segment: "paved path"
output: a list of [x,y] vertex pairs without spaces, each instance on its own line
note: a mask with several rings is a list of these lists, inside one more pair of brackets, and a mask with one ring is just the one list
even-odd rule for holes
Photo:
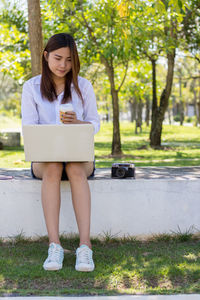
[[[130,300],[200,300],[200,293],[199,295],[195,294],[197,295],[133,295],[127,296],[129,295],[115,296],[92,296],[84,297],[86,296],[80,297],[82,296],[76,297],[77,296],[71,297],[14,297],[14,300],[81,300]],[[11,298],[9,297],[0,297],[0,300],[11,300]]]
[[[137,180],[148,179],[164,179],[185,180],[195,180],[200,179],[200,167],[136,167],[136,178]],[[6,179],[12,179],[9,177],[13,177],[13,179],[18,179],[16,180],[23,179],[28,180],[32,179],[30,171],[30,169],[19,169],[21,168],[11,169],[1,168],[0,171],[0,180]],[[110,168],[98,168],[100,169],[96,169],[94,180],[107,179],[114,180],[116,180],[111,178],[111,172]],[[125,180],[127,179],[122,179]]]

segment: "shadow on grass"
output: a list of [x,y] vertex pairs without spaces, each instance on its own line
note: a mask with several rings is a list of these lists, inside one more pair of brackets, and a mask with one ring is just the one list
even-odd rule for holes
[[77,272],[74,270],[75,258],[75,250],[78,245],[78,238],[74,239],[62,239],[62,246],[71,250],[71,252],[66,254],[63,269],[56,272],[47,272],[42,269],[42,263],[46,257],[48,244],[47,240],[31,242],[26,242],[20,241],[16,244],[2,244],[0,251],[1,255],[0,268],[0,278],[1,294],[9,292],[20,294],[49,295],[71,295],[78,294],[87,295],[104,294],[108,295],[124,293],[158,293],[163,294],[185,292],[183,293],[200,292],[200,256],[199,252],[200,246],[200,241],[190,241],[186,243],[181,243],[176,241],[158,242],[145,242],[122,240],[114,240],[101,241],[97,239],[93,240],[94,257],[96,268],[94,272],[88,273]]
[[111,142],[95,142],[95,149],[102,150],[100,149],[105,150],[106,150],[110,151],[111,147]]
[[24,151],[24,146],[18,146],[14,147],[4,146],[4,149],[2,149],[8,151],[12,151],[19,152]]

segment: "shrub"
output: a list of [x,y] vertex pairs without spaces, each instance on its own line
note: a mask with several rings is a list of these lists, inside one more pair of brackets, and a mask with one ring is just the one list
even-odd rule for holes
[[173,118],[175,122],[180,122],[180,114],[178,114],[173,117]]
[[185,120],[187,123],[191,123],[193,119],[191,118],[193,117],[186,117]]

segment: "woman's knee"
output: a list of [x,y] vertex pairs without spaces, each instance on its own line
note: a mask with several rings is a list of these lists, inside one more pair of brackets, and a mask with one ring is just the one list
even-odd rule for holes
[[66,172],[69,178],[72,177],[70,178],[74,177],[79,178],[83,178],[87,177],[86,174],[85,170],[82,164],[80,163],[67,163],[66,166]]
[[43,173],[43,177],[46,176],[49,178],[55,178],[53,179],[59,178],[57,179],[61,178],[63,168],[63,164],[58,162],[48,162],[47,164],[46,162]]

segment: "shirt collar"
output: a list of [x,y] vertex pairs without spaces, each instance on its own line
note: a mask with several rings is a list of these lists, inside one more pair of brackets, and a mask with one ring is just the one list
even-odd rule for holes
[[[35,84],[40,84],[41,82],[41,75],[38,75],[35,79]],[[71,88],[74,88],[74,85],[72,81],[71,86]]]

